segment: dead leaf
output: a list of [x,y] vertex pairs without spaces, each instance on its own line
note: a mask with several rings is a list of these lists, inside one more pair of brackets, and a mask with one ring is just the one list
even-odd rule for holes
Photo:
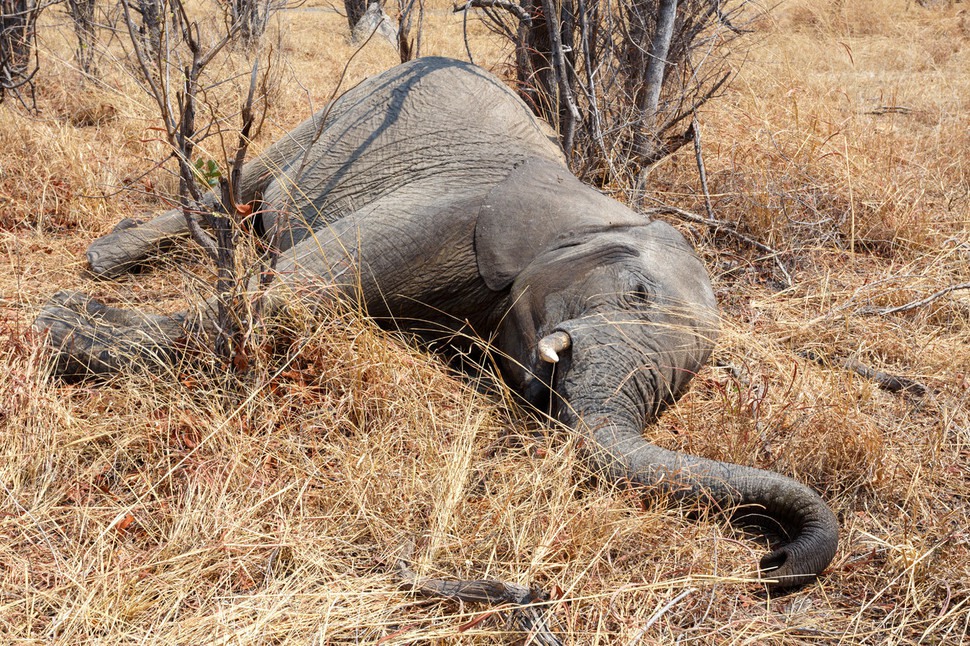
[[115,524],[115,529],[121,533],[126,532],[129,528],[135,521],[134,516],[129,512],[120,520]]

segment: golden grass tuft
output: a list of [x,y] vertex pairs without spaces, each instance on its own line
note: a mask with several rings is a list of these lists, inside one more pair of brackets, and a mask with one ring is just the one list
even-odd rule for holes
[[[161,210],[174,184],[152,130],[154,113],[123,67],[103,61],[104,84],[81,83],[71,64],[67,26],[50,18],[41,29],[40,115],[0,106],[0,246],[7,261],[0,285],[0,641],[7,643],[508,643],[516,638],[502,617],[483,608],[416,598],[401,590],[393,565],[402,544],[415,540],[414,566],[422,576],[503,579],[553,592],[551,627],[568,643],[960,644],[970,635],[970,291],[954,291],[906,312],[880,313],[970,280],[970,121],[970,29],[963,5],[791,0],[760,19],[730,89],[699,114],[715,215],[777,249],[795,281],[789,288],[771,260],[694,225],[679,225],[696,243],[712,274],[725,319],[715,355],[682,401],[645,432],[660,445],[783,472],[815,486],[835,510],[843,526],[841,550],[818,584],[770,599],[750,579],[763,547],[710,513],[655,504],[589,476],[567,434],[537,425],[351,309],[292,314],[253,356],[245,375],[224,375],[202,360],[160,377],[125,374],[106,384],[64,384],[48,378],[40,337],[28,328],[40,305],[58,289],[83,289],[115,305],[171,311],[194,299],[207,271],[189,262],[107,283],[92,283],[81,274],[85,246],[123,217]],[[353,49],[343,38],[345,20],[320,3],[281,16],[281,79],[259,148],[324,104]],[[697,211],[703,208],[693,157],[686,149],[652,170],[654,197]],[[463,56],[461,21],[437,4],[428,18],[424,53]],[[928,394],[891,393],[842,366],[847,358],[924,384]],[[375,41],[350,64],[347,85],[394,64],[394,50]],[[472,21],[471,40],[477,61],[503,72],[506,51]],[[244,77],[213,94],[230,121]],[[248,69],[238,51],[218,71]],[[205,152],[219,159],[219,145],[211,140]]]

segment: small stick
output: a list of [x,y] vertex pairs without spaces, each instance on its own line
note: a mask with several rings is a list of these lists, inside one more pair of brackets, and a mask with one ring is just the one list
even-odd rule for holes
[[939,298],[954,291],[970,289],[970,283],[965,283],[961,284],[953,285],[938,291],[923,299],[911,302],[901,306],[894,307],[878,310],[878,314],[885,315],[909,311],[926,305]]
[[668,205],[663,205],[645,210],[645,214],[649,215],[662,213],[672,215],[687,221],[708,226],[717,231],[722,231],[755,248],[769,255],[779,255],[779,251],[737,230],[730,224],[724,221],[711,218],[706,218],[695,213]]
[[[928,388],[920,382],[904,377],[873,369],[853,358],[849,358],[837,361],[837,366],[871,380],[880,388],[893,393],[908,392],[918,397],[922,397],[927,394]],[[820,365],[826,365],[825,358],[811,351],[806,351],[798,354]]]
[[922,396],[926,394],[927,390],[926,386],[908,378],[876,370],[865,365],[852,357],[841,362],[843,367],[875,382],[881,388],[892,393],[907,391],[917,396]]
[[462,27],[463,38],[466,52],[469,62],[474,65],[473,55],[470,46],[467,27],[468,10],[472,5],[471,0],[469,0],[464,7]]
[[716,232],[724,232],[772,257],[785,277],[788,287],[793,285],[792,277],[779,258],[781,252],[739,231],[728,223],[717,219],[707,218],[691,212],[668,205],[662,205],[644,211],[646,215],[661,213],[672,215],[687,221],[705,225],[711,227]]
[[692,133],[695,152],[695,157],[698,168],[705,205],[706,212],[710,220],[716,220],[714,214],[707,181],[706,170],[703,162],[700,127],[695,115],[692,120],[690,129]]
[[517,584],[493,580],[451,580],[427,578],[419,579],[417,575],[411,568],[409,562],[414,546],[412,541],[407,541],[401,548],[401,554],[396,561],[396,568],[406,590],[430,597],[451,599],[463,602],[483,603],[491,605],[512,605],[511,612],[512,618],[519,628],[530,634],[530,642],[546,646],[561,646],[561,642],[549,629],[545,620],[545,609],[540,604],[548,600],[548,595],[539,590]]
[[690,594],[697,591],[695,588],[688,588],[682,592],[659,609],[653,614],[631,642],[629,646],[635,646],[654,623],[655,623],[675,605]]

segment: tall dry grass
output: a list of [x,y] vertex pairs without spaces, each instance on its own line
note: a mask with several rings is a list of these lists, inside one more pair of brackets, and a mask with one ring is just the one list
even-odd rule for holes
[[[123,217],[159,210],[174,183],[164,169],[152,169],[162,150],[151,141],[152,109],[121,68],[106,65],[103,85],[78,82],[63,21],[49,20],[42,31],[41,115],[0,108],[0,237],[7,267],[0,277],[0,485],[0,641],[11,643],[410,643],[427,641],[505,643],[514,639],[501,613],[408,596],[394,573],[396,549],[415,539],[415,568],[427,576],[504,579],[553,591],[552,625],[567,643],[960,644],[970,634],[970,407],[970,291],[954,291],[906,312],[880,313],[970,280],[970,18],[961,2],[925,10],[914,2],[790,0],[760,19],[729,90],[700,116],[715,216],[774,247],[795,280],[788,288],[776,264],[724,235],[679,222],[709,265],[726,320],[717,351],[684,400],[645,433],[663,446],[784,472],[818,487],[843,522],[842,549],[819,583],[783,597],[766,597],[750,579],[762,547],[714,516],[650,503],[588,477],[568,436],[536,425],[352,311],[293,315],[244,376],[220,376],[199,361],[162,378],[122,376],[105,385],[60,383],[49,379],[31,318],[56,289],[83,289],[109,302],[170,312],[205,281],[204,267],[189,262],[109,283],[92,283],[81,274],[84,247]],[[323,104],[350,53],[337,14],[312,10],[284,14],[282,80],[261,146]],[[652,170],[653,197],[698,211],[703,208],[693,156],[686,150]],[[440,11],[430,15],[425,52],[462,56],[461,22]],[[928,394],[891,393],[841,366],[846,358],[923,383]],[[350,82],[392,65],[396,53],[375,42],[350,65]],[[504,56],[477,25],[472,36],[477,60],[502,72]]]

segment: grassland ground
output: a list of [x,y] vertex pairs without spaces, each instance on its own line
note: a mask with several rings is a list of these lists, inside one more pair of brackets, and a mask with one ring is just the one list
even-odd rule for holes
[[[0,106],[0,304],[0,641],[7,643],[507,643],[513,638],[501,612],[414,597],[402,591],[393,566],[400,545],[416,540],[415,567],[422,575],[510,580],[552,592],[551,625],[566,643],[961,644],[970,632],[970,289],[947,289],[970,283],[970,18],[965,3],[789,0],[765,13],[737,46],[735,79],[698,115],[714,215],[778,252],[770,257],[711,227],[671,219],[696,245],[711,272],[725,319],[717,350],[684,399],[645,433],[662,446],[784,472],[819,489],[843,525],[841,550],[819,583],[783,597],[767,597],[751,579],[762,548],[713,514],[652,503],[588,476],[568,435],[541,427],[351,310],[291,316],[288,332],[265,344],[245,375],[217,375],[200,361],[159,377],[121,376],[107,384],[65,384],[48,378],[41,337],[29,328],[40,305],[58,289],[79,289],[115,304],[165,312],[200,297],[212,276],[191,253],[156,270],[95,283],[82,274],[85,247],[124,217],[158,212],[175,188],[149,101],[109,49],[100,62],[102,82],[83,82],[72,62],[69,22],[59,9],[48,13],[39,31],[38,114]],[[341,16],[314,2],[280,15],[273,61],[280,73],[259,148],[326,103],[352,51]],[[693,152],[685,149],[651,169],[647,208],[657,200],[699,213],[705,210]],[[464,57],[461,20],[440,7],[426,18],[423,53]],[[473,20],[469,39],[477,62],[505,74],[509,52]],[[348,66],[348,84],[393,65],[397,52],[374,41]],[[920,383],[926,391],[889,392],[853,369],[854,363]],[[230,115],[249,77],[238,76],[211,96]],[[230,53],[212,74],[248,70],[243,54]]]

